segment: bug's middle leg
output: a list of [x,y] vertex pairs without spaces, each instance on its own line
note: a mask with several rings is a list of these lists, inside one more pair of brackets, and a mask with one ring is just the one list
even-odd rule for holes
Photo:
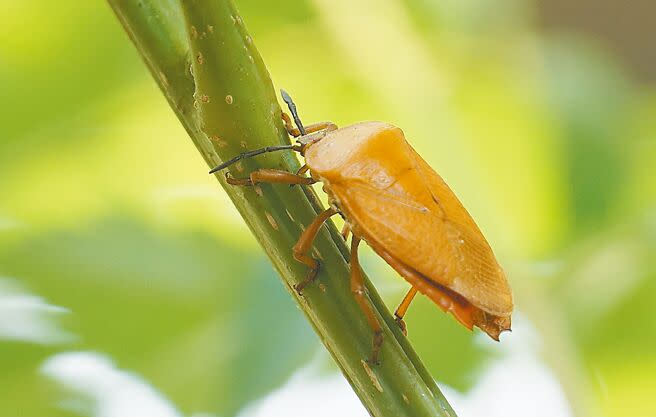
[[346,222],[345,222],[342,228],[341,233],[342,237],[346,242],[348,238],[351,231],[350,225]]
[[293,248],[293,255],[295,259],[304,264],[310,268],[305,279],[294,286],[295,290],[300,294],[302,293],[303,289],[315,279],[317,275],[319,267],[319,261],[313,258],[306,253],[309,251],[315,238],[324,222],[328,220],[332,216],[338,212],[332,208],[329,208],[318,215],[316,219],[306,228]]
[[258,169],[250,174],[248,178],[234,178],[226,174],[226,180],[230,185],[252,186],[258,183],[273,183],[310,185],[316,182],[313,178],[307,177],[282,170],[270,169]]
[[370,326],[374,333],[373,340],[373,344],[371,356],[367,361],[371,364],[379,364],[379,354],[383,341],[383,337],[382,328],[379,321],[369,300],[366,295],[366,289],[357,253],[358,248],[360,241],[359,237],[353,235],[351,243],[351,255],[350,259],[351,275],[351,290],[358,304],[365,315]]

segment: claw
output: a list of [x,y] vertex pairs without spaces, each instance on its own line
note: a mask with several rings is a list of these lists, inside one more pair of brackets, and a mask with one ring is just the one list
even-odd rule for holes
[[310,269],[305,279],[302,281],[294,285],[294,288],[299,296],[303,295],[302,293],[305,287],[314,281],[317,277],[320,264],[318,260],[314,260],[318,263],[314,269]]
[[407,337],[407,327],[403,319],[397,316],[395,317],[395,321],[400,328],[403,334]]
[[253,185],[253,181],[249,178],[245,179],[240,179],[232,177],[227,171],[225,175],[226,182],[231,185],[246,186],[251,186]]
[[374,333],[373,340],[373,346],[372,350],[371,357],[366,360],[367,363],[371,365],[380,365],[379,355],[380,351],[383,341],[383,335],[382,330],[379,330]]

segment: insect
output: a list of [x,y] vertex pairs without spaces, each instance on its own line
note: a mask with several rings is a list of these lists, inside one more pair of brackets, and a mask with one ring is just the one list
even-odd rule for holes
[[330,208],[321,213],[303,232],[293,250],[294,258],[308,267],[307,277],[294,287],[299,293],[318,276],[319,262],[308,254],[322,224],[333,215],[340,214],[345,221],[344,238],[352,234],[350,249],[351,288],[357,302],[368,320],[373,332],[373,347],[370,362],[377,363],[382,340],[381,325],[367,297],[357,253],[362,239],[412,286],[395,312],[396,321],[406,334],[406,326],[403,319],[417,292],[426,295],[444,311],[449,312],[463,325],[471,330],[477,326],[498,342],[501,331],[510,330],[513,305],[511,292],[504,272],[483,235],[469,214],[445,182],[415,151],[406,140],[401,129],[387,123],[374,121],[358,123],[339,129],[331,121],[303,126],[292,98],[282,89],[282,97],[287,104],[297,127],[293,127],[290,117],[284,112],[282,116],[289,134],[297,139],[295,144],[264,148],[246,152],[212,169],[210,173],[219,171],[242,159],[268,152],[290,149],[299,152],[306,162],[297,173],[271,169],[260,169],[251,173],[248,178],[234,178],[226,174],[227,183],[239,186],[252,186],[258,183],[275,183],[309,185],[320,181],[329,198]]

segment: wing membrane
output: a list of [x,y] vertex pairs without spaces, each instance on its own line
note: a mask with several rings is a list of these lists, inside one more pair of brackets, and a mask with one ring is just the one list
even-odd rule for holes
[[375,186],[381,182],[371,182],[364,178],[352,178],[344,185],[332,184],[331,189],[339,201],[346,216],[353,220],[353,225],[374,250],[380,249],[407,265],[411,266],[428,279],[465,296],[473,305],[495,315],[504,316],[512,312],[512,298],[504,273],[497,263],[491,249],[471,217],[444,181],[408,144],[408,166],[412,167],[383,187]]

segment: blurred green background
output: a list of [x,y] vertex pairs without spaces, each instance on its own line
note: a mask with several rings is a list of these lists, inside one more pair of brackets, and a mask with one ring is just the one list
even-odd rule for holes
[[[407,319],[411,341],[462,417],[478,415],[656,416],[656,378],[656,102],[654,2],[546,2],[511,0],[287,0],[275,2],[236,0],[238,6],[276,85],[292,92],[306,122],[330,119],[341,125],[369,119],[390,121],[402,127],[411,143],[449,183],[478,222],[508,273],[516,298],[515,331],[496,344],[468,332],[424,298],[413,304]],[[305,386],[331,378],[336,370],[233,207],[206,168],[108,6],[103,1],[54,1],[0,2],[0,416],[184,416],[293,415],[300,405],[290,402],[286,414],[276,414],[270,400],[313,372]],[[368,250],[362,262],[392,309],[407,285]],[[357,406],[340,414],[362,415]],[[319,393],[333,399],[329,386]],[[257,414],[257,400],[268,412]]]

